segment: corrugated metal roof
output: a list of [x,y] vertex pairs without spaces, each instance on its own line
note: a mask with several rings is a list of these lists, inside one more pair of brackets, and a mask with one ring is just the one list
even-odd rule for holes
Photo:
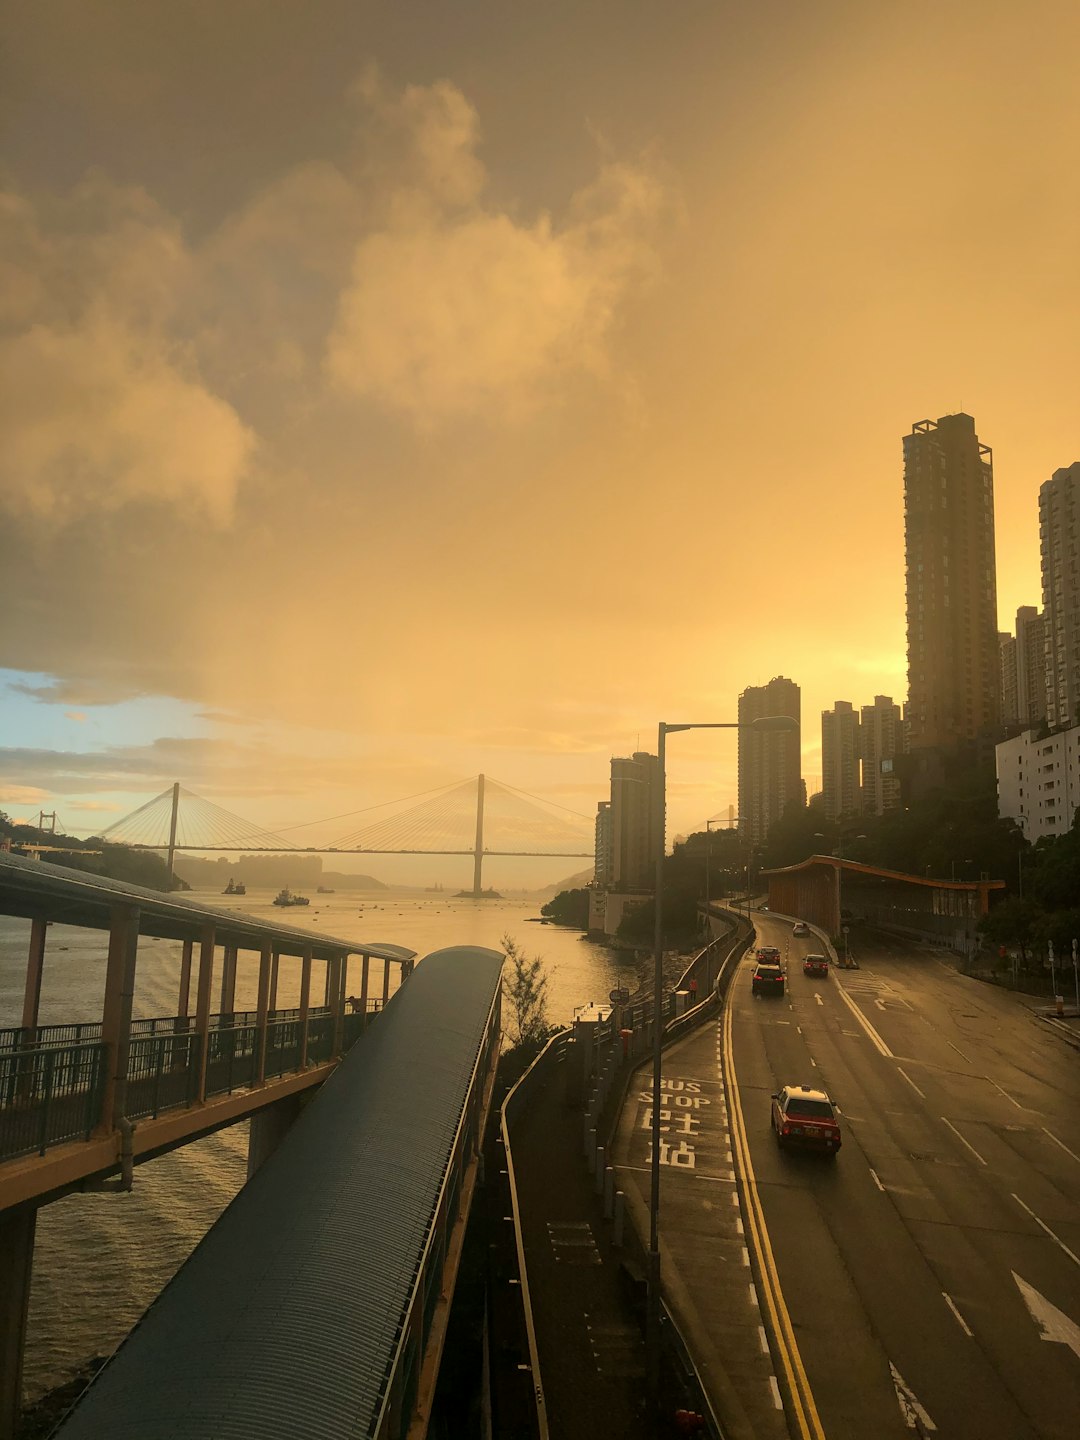
[[391,961],[413,958],[416,952],[398,946],[343,939],[196,901],[176,892],[168,894],[53,864],[0,852],[0,913],[29,917],[43,915],[59,923],[108,929],[110,908],[119,903],[137,904],[140,909],[140,933],[162,938],[188,939],[210,923],[215,926],[218,943],[236,943],[245,948],[257,948],[269,942],[284,954],[300,954],[310,944],[314,955],[325,958],[344,953],[364,953]]
[[504,959],[495,951],[461,946],[429,954],[198,1247],[56,1433],[68,1440],[146,1440],[233,1440],[350,1440],[368,1435],[377,1417],[463,1110]]

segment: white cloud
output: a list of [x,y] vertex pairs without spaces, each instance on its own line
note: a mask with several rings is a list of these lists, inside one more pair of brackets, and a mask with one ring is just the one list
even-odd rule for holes
[[0,209],[0,504],[59,522],[141,500],[196,506],[214,521],[226,521],[255,440],[231,407],[203,384],[194,355],[176,338],[174,310],[189,278],[190,261],[176,226],[144,192],[113,186],[100,177],[91,177],[64,199],[33,204],[17,194],[2,196]]
[[528,410],[583,373],[602,374],[606,366],[605,344],[631,280],[652,267],[648,233],[663,203],[663,189],[646,166],[608,165],[595,182],[573,197],[565,224],[544,213],[529,223],[480,202],[486,177],[472,150],[480,136],[474,113],[460,92],[445,83],[423,90],[413,87],[390,103],[378,88],[364,90],[381,128],[395,134],[409,159],[384,200],[385,223],[359,240],[325,359],[328,374],[342,388],[430,424],[453,414],[513,415]]

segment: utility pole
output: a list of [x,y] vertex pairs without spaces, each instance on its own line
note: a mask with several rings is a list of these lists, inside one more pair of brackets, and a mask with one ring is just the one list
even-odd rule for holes
[[485,776],[481,773],[478,777],[477,792],[477,809],[474,857],[474,874],[473,893],[474,897],[480,897],[482,893],[482,867]]

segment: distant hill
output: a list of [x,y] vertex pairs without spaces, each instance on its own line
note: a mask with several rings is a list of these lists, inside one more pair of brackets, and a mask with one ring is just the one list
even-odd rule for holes
[[559,881],[530,893],[538,895],[554,895],[565,890],[585,888],[592,885],[594,878],[594,866]]
[[350,891],[386,890],[386,884],[369,875],[324,870],[322,856],[311,854],[288,854],[244,855],[234,861],[224,858],[209,860],[185,853],[175,855],[174,872],[196,889],[225,889],[230,879],[255,888],[316,888],[319,884],[335,890]]

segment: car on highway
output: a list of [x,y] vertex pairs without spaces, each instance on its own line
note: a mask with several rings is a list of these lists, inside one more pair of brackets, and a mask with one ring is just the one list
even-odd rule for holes
[[787,1085],[771,1097],[771,1123],[779,1148],[794,1146],[835,1156],[843,1143],[838,1116],[833,1102],[825,1091],[810,1087]]
[[810,976],[819,976],[823,978],[828,978],[829,972],[829,965],[828,958],[822,954],[808,954],[804,957],[803,969],[804,974]]
[[752,978],[752,995],[774,995],[782,998],[785,992],[785,976],[784,971],[778,959],[767,959],[762,961],[759,957],[754,968]]
[[768,963],[779,963],[781,959],[781,952],[779,948],[774,946],[761,946],[756,949],[756,958],[760,961],[764,961]]
[[792,935],[796,937],[808,937],[811,933],[808,925],[805,922],[799,921],[793,926]]

